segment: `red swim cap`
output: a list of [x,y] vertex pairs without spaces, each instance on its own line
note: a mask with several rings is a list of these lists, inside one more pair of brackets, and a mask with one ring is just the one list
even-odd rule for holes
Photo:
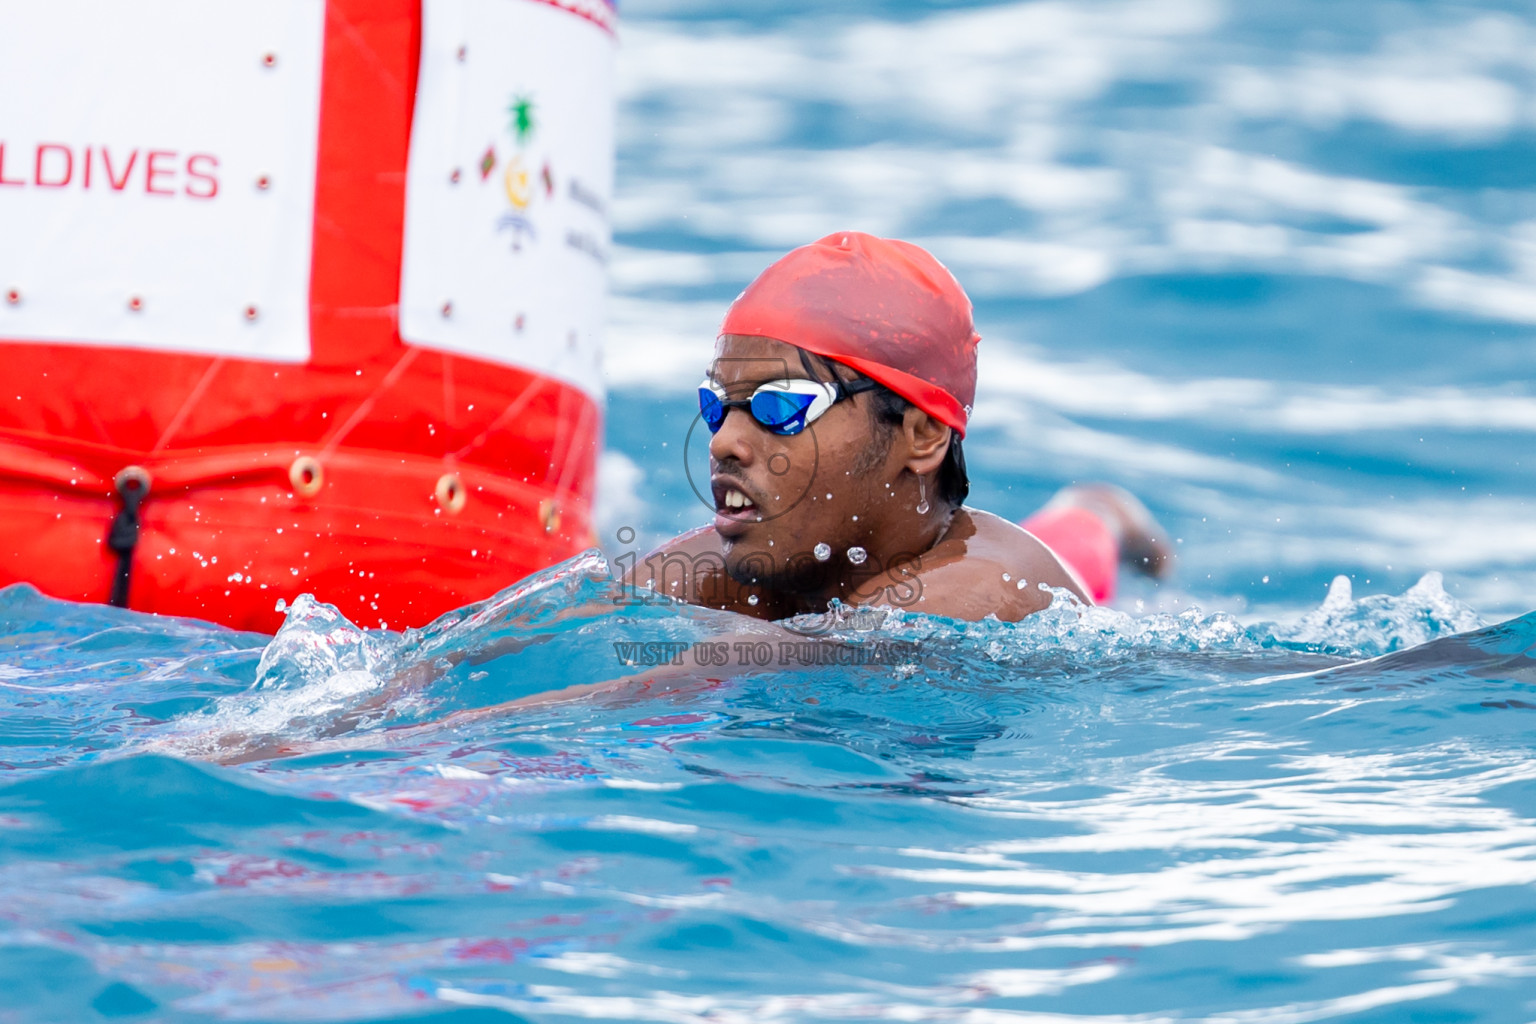
[[974,398],[977,373],[976,346],[980,339],[973,327],[971,304],[955,278],[930,254],[916,245],[857,232],[840,232],[791,251],[760,274],[726,312],[720,335],[762,336],[778,340],[846,365],[882,384],[964,436]]

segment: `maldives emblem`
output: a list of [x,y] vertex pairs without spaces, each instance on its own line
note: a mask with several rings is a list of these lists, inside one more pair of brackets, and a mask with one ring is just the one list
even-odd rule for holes
[[[543,166],[541,174],[535,175],[530,145],[536,133],[535,104],[530,96],[514,95],[507,108],[509,119],[507,130],[512,142],[512,151],[501,170],[501,185],[510,208],[496,221],[496,230],[511,232],[513,251],[520,251],[525,238],[530,241],[537,241],[537,230],[527,214],[536,197],[538,184],[542,184],[547,196],[554,194],[553,175],[547,160]],[[483,183],[489,180],[497,165],[497,151],[493,143],[486,151],[480,162]]]

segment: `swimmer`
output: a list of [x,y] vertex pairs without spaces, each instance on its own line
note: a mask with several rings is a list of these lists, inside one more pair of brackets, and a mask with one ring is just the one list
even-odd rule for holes
[[834,600],[848,606],[887,606],[958,619],[1018,620],[1050,604],[1048,587],[1065,589],[1085,601],[1109,597],[1118,560],[1153,575],[1166,575],[1173,562],[1167,539],[1140,501],[1106,484],[1066,488],[1023,527],[964,504],[969,487],[962,447],[975,396],[978,345],[969,299],[937,259],[913,244],[845,231],[796,249],[765,270],[728,309],[697,399],[708,432],[714,524],[680,535],[634,565],[622,581],[699,605],[772,620],[825,611]]
[[[1130,493],[1102,484],[1067,487],[1022,526],[964,504],[969,487],[961,444],[975,399],[977,342],[969,301],[954,278],[928,252],[909,244],[848,231],[793,251],[762,273],[729,309],[697,400],[709,443],[714,524],[683,534],[636,563],[620,582],[636,596],[640,587],[749,619],[716,618],[719,637],[800,643],[816,639],[775,620],[827,611],[835,599],[848,606],[890,606],[948,618],[1018,620],[1050,604],[1048,587],[1064,589],[1085,602],[1108,599],[1120,560],[1158,577],[1172,568],[1171,547],[1147,510]],[[367,719],[389,720],[394,699],[430,684],[440,670],[436,661],[405,671],[309,739],[228,733],[213,744],[218,759],[229,763],[368,748],[378,737],[355,731]],[[590,697],[647,699],[719,686],[723,675],[750,674],[685,664],[535,694],[487,707],[458,710],[434,722],[386,729],[396,741],[487,718]],[[455,657],[490,660],[536,640],[524,638]]]

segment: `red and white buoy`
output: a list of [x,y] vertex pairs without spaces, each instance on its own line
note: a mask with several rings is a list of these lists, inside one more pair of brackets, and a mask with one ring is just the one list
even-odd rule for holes
[[0,40],[0,95],[27,96],[0,128],[0,400],[0,585],[28,581],[48,594],[273,631],[278,600],[311,591],[365,625],[414,626],[587,547],[601,417],[600,351],[612,189],[614,8],[601,0],[236,0],[124,6],[93,0],[21,6]]

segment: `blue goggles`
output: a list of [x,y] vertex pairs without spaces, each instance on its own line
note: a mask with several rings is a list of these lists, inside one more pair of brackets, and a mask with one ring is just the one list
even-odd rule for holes
[[748,399],[730,400],[725,390],[712,380],[706,380],[699,385],[698,392],[701,416],[712,434],[719,431],[729,410],[733,408],[744,409],[769,432],[783,436],[798,434],[839,401],[878,386],[874,380],[863,379],[848,383],[840,381],[826,382],[807,379],[793,378],[766,382],[755,389]]

